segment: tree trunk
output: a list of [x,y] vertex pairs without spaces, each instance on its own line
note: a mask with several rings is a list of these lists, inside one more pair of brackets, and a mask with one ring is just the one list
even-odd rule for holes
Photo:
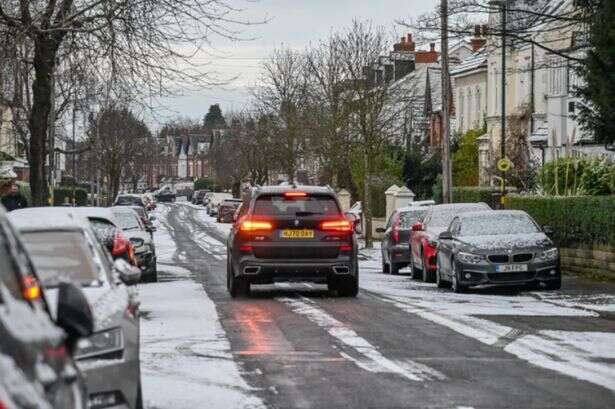
[[34,62],[35,77],[32,86],[32,107],[29,121],[30,139],[29,152],[30,184],[33,206],[45,206],[49,205],[48,199],[49,195],[45,166],[47,150],[47,138],[51,108],[52,88],[53,84],[52,77],[54,73],[57,48],[54,42],[43,36],[39,36],[35,39]]
[[364,192],[362,206],[362,212],[364,220],[365,227],[364,232],[365,244],[366,248],[372,248],[373,245],[372,240],[372,225],[371,202],[370,192],[371,190],[371,175],[369,167],[369,151],[366,146],[364,153]]
[[448,0],[441,0],[441,24],[442,28],[441,49],[441,54],[442,108],[441,112],[442,116],[442,160],[443,194],[443,203],[453,203],[452,190],[452,171],[450,151],[450,104],[451,106],[448,53]]

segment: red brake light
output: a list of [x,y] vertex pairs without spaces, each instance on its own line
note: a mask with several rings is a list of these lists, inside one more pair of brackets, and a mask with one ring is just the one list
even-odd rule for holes
[[285,192],[284,195],[285,197],[290,198],[307,197],[307,193],[305,192],[295,191],[291,191],[289,192]]
[[348,252],[352,251],[352,246],[350,245],[344,245],[340,246],[340,251],[343,252]]
[[273,229],[272,223],[265,221],[247,219],[242,221],[240,225],[240,230],[245,232],[264,231],[268,231]]
[[395,244],[399,243],[400,239],[399,224],[399,216],[396,216],[394,222],[393,220],[392,233],[392,239]]
[[240,251],[244,253],[251,253],[253,251],[253,247],[248,245],[244,245],[240,246]]
[[349,220],[345,219],[340,219],[342,220],[325,221],[320,224],[320,230],[324,231],[343,232],[348,232],[352,231],[352,226]]
[[35,277],[29,276],[25,276],[22,280],[22,289],[24,298],[29,301],[35,301],[41,298],[41,289],[38,282]]

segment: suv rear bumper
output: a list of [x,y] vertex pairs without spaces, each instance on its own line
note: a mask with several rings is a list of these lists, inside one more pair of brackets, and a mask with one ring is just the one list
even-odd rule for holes
[[300,259],[278,259],[272,260],[262,259],[258,259],[254,257],[242,257],[235,269],[235,276],[242,277],[252,283],[260,283],[264,284],[279,281],[293,281],[326,282],[332,277],[356,277],[357,273],[356,268],[357,264],[352,257],[341,257],[338,259],[318,260]]

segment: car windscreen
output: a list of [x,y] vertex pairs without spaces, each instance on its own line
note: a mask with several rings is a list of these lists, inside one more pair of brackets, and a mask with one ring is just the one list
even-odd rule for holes
[[78,231],[46,231],[42,232],[27,232],[22,234],[24,244],[38,273],[40,280],[45,287],[57,286],[61,281],[68,281],[84,286],[88,286],[99,281],[99,269],[93,258],[93,253],[84,234]]
[[137,197],[131,196],[119,196],[116,201],[115,205],[141,205],[141,199]]
[[538,227],[527,215],[521,214],[499,214],[496,212],[479,216],[474,216],[463,219],[459,235],[464,236],[503,235],[510,234],[532,234],[541,232]]
[[120,228],[123,230],[137,230],[142,228],[139,222],[137,214],[133,212],[114,212],[115,216]]
[[108,247],[112,247],[116,232],[116,226],[108,221],[103,219],[95,218],[89,218],[90,223],[99,241]]
[[304,197],[286,197],[282,194],[277,195],[264,195],[257,198],[254,205],[254,215],[279,216],[324,215],[336,215],[341,212],[334,198],[327,195],[308,195]]
[[475,204],[477,205],[459,206],[450,207],[442,208],[433,208],[433,212],[429,221],[429,226],[445,227],[449,226],[454,217],[460,214],[475,211],[489,210],[487,206],[483,205]]
[[425,210],[416,210],[399,213],[399,227],[403,229],[411,229],[412,225],[423,220],[424,217],[427,212],[426,208]]

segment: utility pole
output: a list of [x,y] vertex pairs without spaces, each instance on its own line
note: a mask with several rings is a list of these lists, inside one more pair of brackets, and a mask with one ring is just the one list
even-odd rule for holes
[[507,19],[507,9],[506,0],[501,0],[501,17],[502,21],[501,36],[501,44],[502,50],[501,55],[502,59],[501,82],[501,97],[502,95],[501,104],[501,159],[506,158],[506,41]]
[[55,172],[55,124],[56,120],[55,103],[55,72],[51,74],[51,80],[50,78],[51,85],[50,108],[48,126],[48,175],[50,195],[49,196],[49,205],[54,206]]
[[452,170],[450,154],[450,106],[451,104],[450,91],[449,60],[448,51],[448,0],[441,0],[440,10],[441,18],[441,59],[442,103],[442,109],[441,113],[442,117],[442,166],[443,188],[443,203],[452,203],[453,199],[452,194]]
[[72,158],[72,171],[73,175],[72,192],[72,206],[75,207],[76,205],[76,182],[77,184],[76,177],[76,150],[77,152],[76,143],[76,134],[75,130],[76,116],[75,100],[73,97],[72,122],[72,151],[73,149]]

